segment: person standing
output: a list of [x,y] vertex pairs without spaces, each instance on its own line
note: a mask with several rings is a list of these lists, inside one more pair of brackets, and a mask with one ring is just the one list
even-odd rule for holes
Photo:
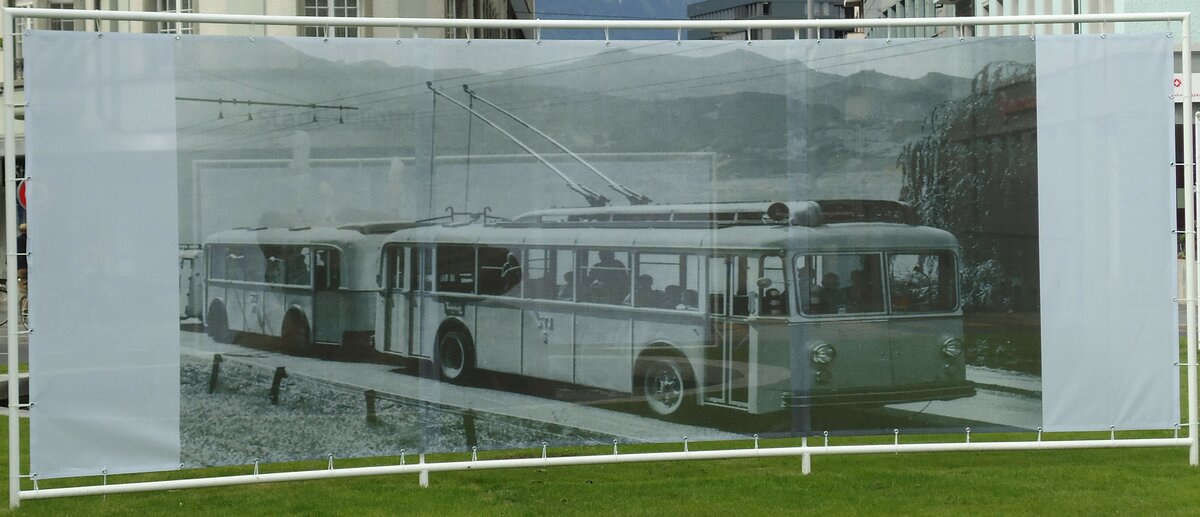
[[27,223],[23,223],[18,226],[19,233],[17,240],[17,279],[19,291],[19,300],[22,320],[26,319],[28,312],[28,285],[27,234]]

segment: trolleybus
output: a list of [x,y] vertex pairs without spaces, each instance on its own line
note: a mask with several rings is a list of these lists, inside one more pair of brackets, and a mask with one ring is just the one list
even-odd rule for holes
[[913,224],[909,207],[898,202],[854,201],[657,205],[544,210],[528,213],[511,222],[413,227],[390,234],[382,244],[374,347],[380,352],[431,362],[442,379],[459,383],[479,369],[635,394],[657,415],[675,415],[695,405],[719,406],[761,415],[794,407],[884,404],[969,397],[975,390],[965,378],[962,316],[958,291],[959,245],[951,233]]

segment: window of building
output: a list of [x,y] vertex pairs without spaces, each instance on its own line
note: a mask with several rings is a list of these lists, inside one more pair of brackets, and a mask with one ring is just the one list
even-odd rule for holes
[[[57,30],[72,31],[76,30],[76,21],[64,19],[48,19],[48,28],[51,30]],[[74,0],[62,0],[56,1],[52,0],[48,5],[50,9],[76,9]]]
[[[194,13],[194,0],[157,0],[157,11],[167,13]],[[158,23],[158,33],[182,34],[181,33],[191,34],[196,32],[195,23],[165,22]]]
[[[302,0],[301,14],[305,16],[324,17],[358,17],[363,15],[359,0]],[[303,36],[314,37],[360,37],[360,28],[356,27],[305,26],[300,29]]]

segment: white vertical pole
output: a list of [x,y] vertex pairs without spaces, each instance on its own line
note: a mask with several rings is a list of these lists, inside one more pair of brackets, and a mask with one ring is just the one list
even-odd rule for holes
[[1198,431],[1197,420],[1200,416],[1197,397],[1197,283],[1196,242],[1195,238],[1196,226],[1195,212],[1196,198],[1194,175],[1194,134],[1191,71],[1191,36],[1190,15],[1185,15],[1182,21],[1182,40],[1181,67],[1184,97],[1182,107],[1184,180],[1185,196],[1185,267],[1187,324],[1186,335],[1187,357],[1187,372],[1188,436],[1191,441],[1189,459],[1191,466],[1200,466],[1200,435]]
[[[7,279],[17,280],[15,253],[17,232],[16,187],[16,159],[14,89],[15,89],[14,20],[11,9],[5,9],[1,20],[0,39],[8,44],[3,45],[4,77],[3,97],[5,121],[4,148],[4,195],[7,257],[6,261]],[[18,409],[20,399],[19,372],[19,294],[14,297],[10,291],[7,307],[8,369],[9,380],[8,387],[9,413],[8,423],[9,487],[9,503],[11,509],[20,506],[20,437]],[[9,284],[10,289],[15,285]]]

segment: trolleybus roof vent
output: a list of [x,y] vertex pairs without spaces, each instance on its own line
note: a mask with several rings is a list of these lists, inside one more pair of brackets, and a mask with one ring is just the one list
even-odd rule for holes
[[887,200],[873,200],[841,199],[839,200],[820,200],[816,202],[820,207],[824,223],[869,222],[893,223],[913,225],[918,224],[916,210],[906,203]]

